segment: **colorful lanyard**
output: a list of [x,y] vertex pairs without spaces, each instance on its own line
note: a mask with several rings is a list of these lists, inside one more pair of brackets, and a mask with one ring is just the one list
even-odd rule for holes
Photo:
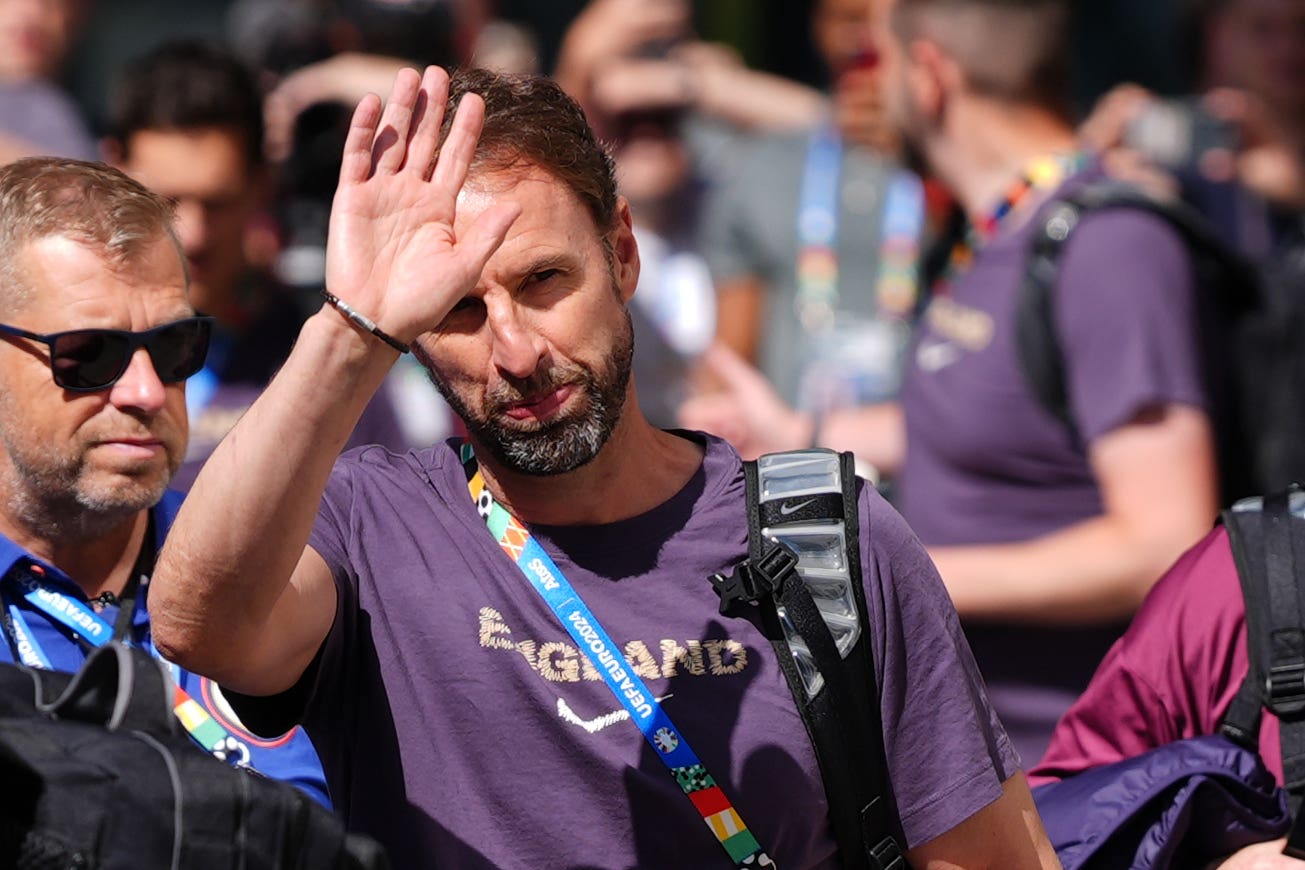
[[[799,245],[796,269],[797,290],[796,305],[800,320],[808,331],[816,332],[832,326],[839,297],[840,268],[836,251],[840,209],[840,175],[843,159],[843,145],[834,127],[823,125],[813,132],[808,148],[799,200],[797,230]],[[918,177],[905,169],[893,172],[886,190],[883,212],[883,225],[875,296],[878,309],[889,317],[906,318],[913,314],[918,298],[919,249],[925,217],[924,187]]]
[[[90,648],[102,646],[119,636],[126,642],[132,615],[120,616],[117,630],[85,603],[49,587],[44,579],[45,570],[39,564],[27,563],[24,569],[12,570],[5,579],[18,588],[22,600],[68,630]],[[191,738],[203,749],[235,766],[247,766],[249,758],[247,749],[237,740],[180,686],[180,669],[171,664],[175,685],[173,711]],[[41,647],[16,601],[0,589],[0,601],[4,602],[7,618],[3,622],[19,661],[26,667],[51,670],[51,660]],[[136,598],[124,598],[123,607],[134,611]],[[150,641],[146,649],[158,659],[158,654]]]
[[958,276],[971,266],[976,251],[994,237],[1007,217],[1035,191],[1049,191],[1060,187],[1067,178],[1085,168],[1089,159],[1087,154],[1077,152],[1071,154],[1049,155],[1036,158],[1028,164],[1000,201],[986,214],[975,221],[965,221],[952,248],[947,262],[933,288],[934,296],[948,296]]
[[497,542],[548,605],[597,670],[680,786],[737,867],[757,868],[775,866],[720,788],[639,676],[628,665],[618,648],[550,557],[517,520],[496,502],[486,487],[470,444],[463,442],[460,455],[469,477],[468,487],[475,506]]

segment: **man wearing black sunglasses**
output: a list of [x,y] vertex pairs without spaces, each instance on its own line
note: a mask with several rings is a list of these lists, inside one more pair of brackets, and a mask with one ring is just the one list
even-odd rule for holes
[[[31,158],[0,167],[0,662],[75,672],[90,650],[115,638],[152,650],[146,594],[156,552],[182,499],[167,487],[185,455],[188,432],[185,381],[204,365],[213,318],[197,314],[189,302],[186,269],[172,225],[172,208],[165,200],[113,169],[97,164],[51,158]],[[325,787],[313,748],[301,731],[271,742],[250,736],[226,708],[216,687],[196,675],[175,670],[179,685],[202,709],[195,740],[217,756],[292,781],[325,803]]]

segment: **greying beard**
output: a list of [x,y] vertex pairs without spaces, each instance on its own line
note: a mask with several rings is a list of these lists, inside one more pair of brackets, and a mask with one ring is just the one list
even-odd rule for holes
[[[487,409],[483,417],[475,416],[453,389],[432,372],[432,381],[465,424],[473,438],[490,452],[498,462],[514,472],[535,476],[552,476],[570,472],[592,461],[610,437],[620,419],[627,393],[633,353],[633,330],[629,315],[626,311],[624,328],[604,365],[597,371],[578,365],[546,372],[504,387],[485,397]],[[568,384],[579,385],[587,402],[577,412],[541,424],[532,430],[506,426],[493,409],[529,395],[539,395]]]
[[[4,428],[0,426],[0,440],[5,450],[5,458],[0,463],[0,490],[8,495],[10,515],[30,531],[48,540],[89,539],[106,534],[142,510],[151,507],[160,500],[175,469],[171,467],[161,480],[115,487],[107,492],[90,491],[82,485],[81,467],[52,461],[43,463],[19,450]],[[7,402],[0,401],[0,406],[7,406]]]
[[158,491],[141,489],[134,498],[109,501],[98,498],[75,487],[60,489],[59,483],[46,479],[33,488],[31,479],[17,473],[11,465],[0,476],[0,485],[9,495],[9,513],[31,533],[50,541],[94,539],[107,534],[143,510],[157,504],[166,485],[158,487]]

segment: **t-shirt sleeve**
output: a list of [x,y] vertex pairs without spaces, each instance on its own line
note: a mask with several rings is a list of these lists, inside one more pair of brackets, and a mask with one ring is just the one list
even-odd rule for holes
[[908,848],[913,848],[944,834],[1001,796],[1001,784],[1019,769],[1019,759],[993,709],[948,595],[926,551],[898,514],[867,487],[862,502],[862,548],[868,557],[865,564],[867,603],[875,633],[876,671],[880,682],[885,756],[897,809]]
[[1240,592],[1226,532],[1221,526],[1182,556],[1153,588],[1125,634],[1110,650],[1085,691],[1059,722],[1045,756],[1031,771],[1030,782],[1036,785],[1060,779],[1103,765],[1113,763],[1180,739],[1214,733],[1221,715],[1245,672],[1244,659],[1236,653],[1244,647],[1244,623]]
[[1070,240],[1063,255],[1055,305],[1057,326],[1064,350],[1069,398],[1077,427],[1086,442],[1128,423],[1147,408],[1162,404],[1184,404],[1205,408],[1206,401],[1201,379],[1197,347],[1194,270],[1183,239],[1163,218],[1134,209],[1114,209],[1087,215]]

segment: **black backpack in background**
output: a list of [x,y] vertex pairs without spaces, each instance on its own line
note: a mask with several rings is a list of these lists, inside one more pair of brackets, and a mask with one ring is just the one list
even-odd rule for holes
[[1252,751],[1259,751],[1258,740],[1262,710],[1269,710],[1279,719],[1282,769],[1293,824],[1284,853],[1305,860],[1305,727],[1305,521],[1293,512],[1297,500],[1305,497],[1297,485],[1259,500],[1247,499],[1224,512],[1221,519],[1228,532],[1245,604],[1249,670],[1220,724],[1220,733]]
[[290,785],[221,763],[180,732],[172,709],[173,687],[164,665],[143,652],[115,643],[94,650],[76,675],[0,664],[0,867],[27,870],[155,870],[289,870],[386,870],[389,865],[379,844],[346,832],[339,818]]
[[1056,326],[1054,290],[1062,253],[1085,214],[1110,209],[1142,210],[1164,219],[1182,237],[1191,257],[1196,284],[1200,360],[1215,432],[1222,505],[1228,505],[1241,498],[1282,488],[1296,480],[1305,480],[1305,308],[1305,245],[1293,239],[1287,252],[1270,264],[1257,264],[1238,254],[1213,232],[1201,214],[1180,203],[1157,200],[1126,184],[1107,181],[1087,185],[1041,208],[1020,292],[1016,325],[1019,360],[1039,402],[1073,431],[1061,342]]

